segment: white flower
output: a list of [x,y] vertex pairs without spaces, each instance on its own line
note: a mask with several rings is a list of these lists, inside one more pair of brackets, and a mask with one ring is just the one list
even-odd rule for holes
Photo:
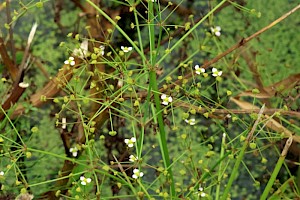
[[2,171],[0,171],[0,176],[4,176],[4,172]]
[[73,50],[73,53],[74,55],[79,57],[83,59],[88,53],[88,40],[82,40],[84,41],[80,44],[80,48],[76,49]]
[[217,27],[211,27],[211,30],[212,34],[216,35],[218,38],[221,34],[221,27],[219,26],[215,26]]
[[105,52],[104,49],[105,51],[105,46],[101,45],[98,47],[100,48],[94,47],[94,53],[98,55],[99,54],[101,54],[103,56]]
[[185,118],[185,122],[189,124],[190,125],[195,125],[195,119],[193,118],[189,119],[190,120],[186,119]]
[[203,191],[205,190],[201,187],[199,187],[199,192],[200,190],[199,194],[201,197],[205,197],[206,195],[205,191],[204,193]]
[[69,57],[67,61],[66,59],[64,62],[64,64],[74,66],[75,64],[74,57]]
[[152,0],[152,2],[157,2],[157,0]]
[[162,101],[163,99],[162,103],[163,105],[167,105],[172,102],[172,97],[170,96],[165,95],[167,94],[162,94],[161,97]]
[[136,179],[143,176],[144,174],[142,171],[141,173],[139,169],[134,169],[133,172],[132,178]]
[[127,145],[128,147],[132,148],[133,147],[135,142],[136,142],[136,138],[134,137],[130,138],[132,139],[125,139],[124,141]]
[[81,183],[82,185],[86,185],[91,182],[91,178],[86,178],[83,176],[80,177]]
[[138,160],[138,157],[133,156],[135,155],[130,155],[129,157],[129,161],[132,162],[134,162]]
[[29,83],[24,82],[20,82],[19,85],[19,87],[24,88],[25,88],[29,87]]
[[132,47],[127,47],[121,46],[122,51],[126,53],[132,50]]
[[105,52],[104,53],[105,47],[106,46],[100,45],[100,46],[100,54],[103,56]]
[[78,150],[76,146],[74,148],[70,148],[69,152],[72,153],[73,157],[77,157],[78,153]]
[[62,129],[66,129],[67,124],[66,123],[66,118],[62,118]]
[[216,68],[212,68],[212,76],[217,77],[222,75],[222,71],[218,71]]
[[201,73],[205,73],[205,69],[204,68],[200,68],[199,65],[195,65],[196,74],[200,75]]

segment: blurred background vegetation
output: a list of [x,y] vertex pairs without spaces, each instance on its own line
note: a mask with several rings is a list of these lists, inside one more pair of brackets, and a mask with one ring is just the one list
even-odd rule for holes
[[[131,175],[128,157],[133,151],[125,147],[124,139],[132,137],[133,132],[145,131],[142,162],[146,173],[144,180],[149,187],[149,193],[163,200],[163,192],[167,192],[168,178],[156,178],[165,171],[157,138],[157,124],[152,117],[151,107],[147,102],[148,76],[144,75],[147,68],[141,64],[141,57],[135,52],[123,55],[119,53],[121,46],[132,46],[121,33],[84,0],[11,1],[5,0],[0,5],[1,37],[3,41],[2,51],[6,50],[14,66],[21,70],[21,77],[17,82],[12,79],[2,53],[0,62],[2,106],[11,120],[1,112],[1,140],[0,171],[5,171],[5,178],[0,177],[2,199],[16,197],[23,188],[38,199],[58,199],[57,190],[63,195],[75,198],[80,193],[86,199],[100,198],[95,187],[86,188],[86,195],[76,190],[80,172],[93,176],[93,170],[87,167],[94,161],[95,168],[104,172],[97,173],[102,198],[133,199],[128,188],[119,186],[120,180],[109,177],[103,166],[108,166],[115,171],[121,171],[114,157],[123,165],[127,175]],[[222,79],[191,77],[178,89],[172,89],[170,85],[193,71],[196,64],[204,64],[235,44],[263,28],[299,4],[296,0],[272,0],[256,1],[238,0],[228,1],[219,8],[162,61],[156,69],[160,88],[168,87],[167,92],[175,98],[174,104],[164,109],[164,121],[166,126],[168,147],[175,179],[177,198],[183,198],[196,183],[206,187],[210,197],[214,199],[214,187],[219,184],[217,170],[212,168],[220,157],[223,133],[227,133],[228,158],[222,166],[227,169],[222,178],[221,187],[225,187],[234,158],[242,143],[241,136],[246,137],[257,117],[246,102],[259,107],[264,103],[271,110],[288,112],[274,117],[280,124],[279,128],[285,128],[299,136],[300,89],[299,84],[300,77],[299,36],[300,12],[297,12],[212,65],[223,71]],[[268,181],[285,142],[283,131],[261,124],[255,140],[256,147],[247,151],[231,192],[231,199],[258,199]],[[161,0],[156,3],[155,38],[160,45],[156,52],[159,59],[195,24],[221,1]],[[109,15],[129,36],[134,41],[139,41],[135,19],[129,1],[99,1],[92,1]],[[89,42],[89,51],[93,53],[94,47],[105,46],[105,55],[97,57],[97,64],[92,64],[91,55],[86,55],[68,80],[64,75],[54,88],[44,88],[61,72],[69,72],[63,63],[86,38]],[[294,142],[287,159],[286,165],[281,170],[273,192],[282,186],[293,174],[299,182],[299,142]],[[145,56],[149,58],[149,39],[147,25],[147,1],[137,1],[136,6]],[[297,184],[293,184],[280,194],[286,199],[299,199]],[[26,52],[28,36],[34,23],[38,24],[30,49]],[[76,162],[68,150],[77,144],[80,152]],[[222,27],[221,37],[214,37],[209,29],[216,26]],[[15,90],[19,82],[30,83],[24,91]],[[188,126],[183,120],[194,117],[197,122],[195,126]],[[68,177],[63,184],[57,178],[72,173],[76,175]],[[199,183],[197,179],[210,170],[208,178]],[[67,118],[67,129],[62,129],[62,118]],[[120,100],[119,92],[124,90],[124,101]],[[19,96],[8,103],[12,94]],[[82,138],[88,129],[88,140]],[[198,199],[197,194],[189,199]],[[51,96],[45,93],[53,90]],[[112,130],[118,133],[112,137]],[[27,147],[37,151],[27,151]],[[88,156],[93,152],[93,160]],[[118,85],[122,79],[123,85]],[[94,126],[96,131],[90,131]]]

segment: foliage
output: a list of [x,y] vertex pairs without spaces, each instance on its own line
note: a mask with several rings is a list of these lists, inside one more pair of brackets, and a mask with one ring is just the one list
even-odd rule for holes
[[2,83],[0,87],[1,102],[0,171],[1,194],[3,198],[21,199],[98,199],[258,199],[299,198],[299,120],[299,56],[299,35],[296,28],[299,23],[299,6],[296,1],[211,1],[167,1],[163,0],[151,1],[100,1],[95,0],[77,1],[6,1],[0,5],[0,19],[6,22],[0,29],[0,46]]

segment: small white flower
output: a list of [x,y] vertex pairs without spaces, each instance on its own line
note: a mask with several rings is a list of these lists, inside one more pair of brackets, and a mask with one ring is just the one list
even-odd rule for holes
[[62,129],[66,129],[67,124],[66,123],[66,118],[62,118]]
[[201,197],[205,197],[206,195],[205,191],[204,193],[203,191],[205,190],[201,187],[199,187],[199,192],[200,190],[199,194]]
[[207,196],[206,195],[206,193],[202,192],[200,192],[200,196],[203,197]]
[[211,27],[211,30],[212,34],[216,35],[218,38],[221,34],[221,27],[219,26],[215,26],[217,27]]
[[134,137],[130,138],[132,139],[125,139],[124,141],[130,149],[131,148],[133,147],[135,142],[136,142],[136,138]]
[[138,160],[138,157],[133,156],[135,155],[130,155],[129,157],[129,161],[132,162],[134,162]]
[[0,176],[4,176],[4,172],[2,171],[0,171]]
[[142,171],[141,173],[139,169],[134,169],[133,172],[132,178],[136,179],[143,176],[144,174]]
[[103,56],[105,52],[104,49],[105,51],[105,46],[101,45],[100,46],[100,54]]
[[162,94],[161,97],[162,101],[163,99],[162,103],[163,105],[167,105],[172,102],[172,97],[170,96],[165,95],[167,94]]
[[132,49],[132,47],[127,47],[121,46],[121,50],[126,53],[131,51]]
[[218,71],[216,68],[212,68],[212,76],[217,77],[222,75],[222,71]]
[[84,57],[88,55],[88,40],[82,40],[84,41],[80,44],[80,48],[74,49],[73,52],[74,55],[79,57],[83,59]]
[[101,54],[103,56],[105,52],[104,49],[105,51],[105,46],[101,45],[98,47],[100,48],[94,47],[94,53],[98,55],[99,54]]
[[69,57],[67,61],[66,59],[64,62],[64,64],[74,66],[75,64],[74,57]]
[[72,152],[73,157],[77,157],[78,153],[78,150],[76,146],[74,148],[70,148],[69,151],[71,154]]
[[185,122],[189,124],[190,125],[195,125],[196,123],[195,124],[195,119],[193,118],[189,119],[190,120],[186,119],[185,118]]
[[157,2],[157,0],[152,0],[152,2]]
[[29,83],[24,82],[20,82],[19,85],[19,87],[24,88],[25,88],[29,87]]
[[80,177],[81,183],[82,185],[86,185],[91,182],[91,178],[86,178],[83,176]]
[[195,65],[196,74],[200,75],[201,73],[205,73],[205,69],[204,68],[200,68],[199,65]]

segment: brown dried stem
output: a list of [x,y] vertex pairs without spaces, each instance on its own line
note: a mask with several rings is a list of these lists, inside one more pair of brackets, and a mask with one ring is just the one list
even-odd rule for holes
[[[257,113],[261,110],[259,109],[215,109],[203,108],[199,109],[199,107],[194,105],[191,105],[187,103],[181,102],[183,103],[174,103],[175,106],[189,109],[194,109],[199,113],[201,114],[209,112],[211,115],[217,115],[236,114],[246,114]],[[264,113],[264,114],[271,115],[275,114],[276,112],[280,113],[280,115],[292,116],[295,117],[300,118],[300,112],[292,111],[288,111],[281,109],[272,109],[265,108]]]
[[[209,61],[203,64],[203,65],[200,67],[205,69],[209,67],[213,64],[217,62],[221,59],[237,49],[243,46],[247,43],[251,41],[253,39],[257,37],[266,31],[270,29],[274,26],[282,21],[295,12],[300,8],[300,4],[295,7],[268,25],[258,31],[250,36],[244,39],[243,39],[232,46],[222,53],[216,56],[216,57]],[[177,85],[181,84],[182,80],[187,79],[193,76],[193,73],[187,73],[189,74],[185,75],[183,79],[175,81],[173,84],[169,85],[169,88],[171,88]],[[161,92],[165,91],[165,89],[161,88],[160,90]]]
[[15,82],[18,76],[18,69],[14,64],[13,60],[9,57],[6,46],[5,47],[4,41],[2,37],[0,37],[0,54],[4,63],[4,64],[7,68],[12,80],[14,81],[12,82]]

